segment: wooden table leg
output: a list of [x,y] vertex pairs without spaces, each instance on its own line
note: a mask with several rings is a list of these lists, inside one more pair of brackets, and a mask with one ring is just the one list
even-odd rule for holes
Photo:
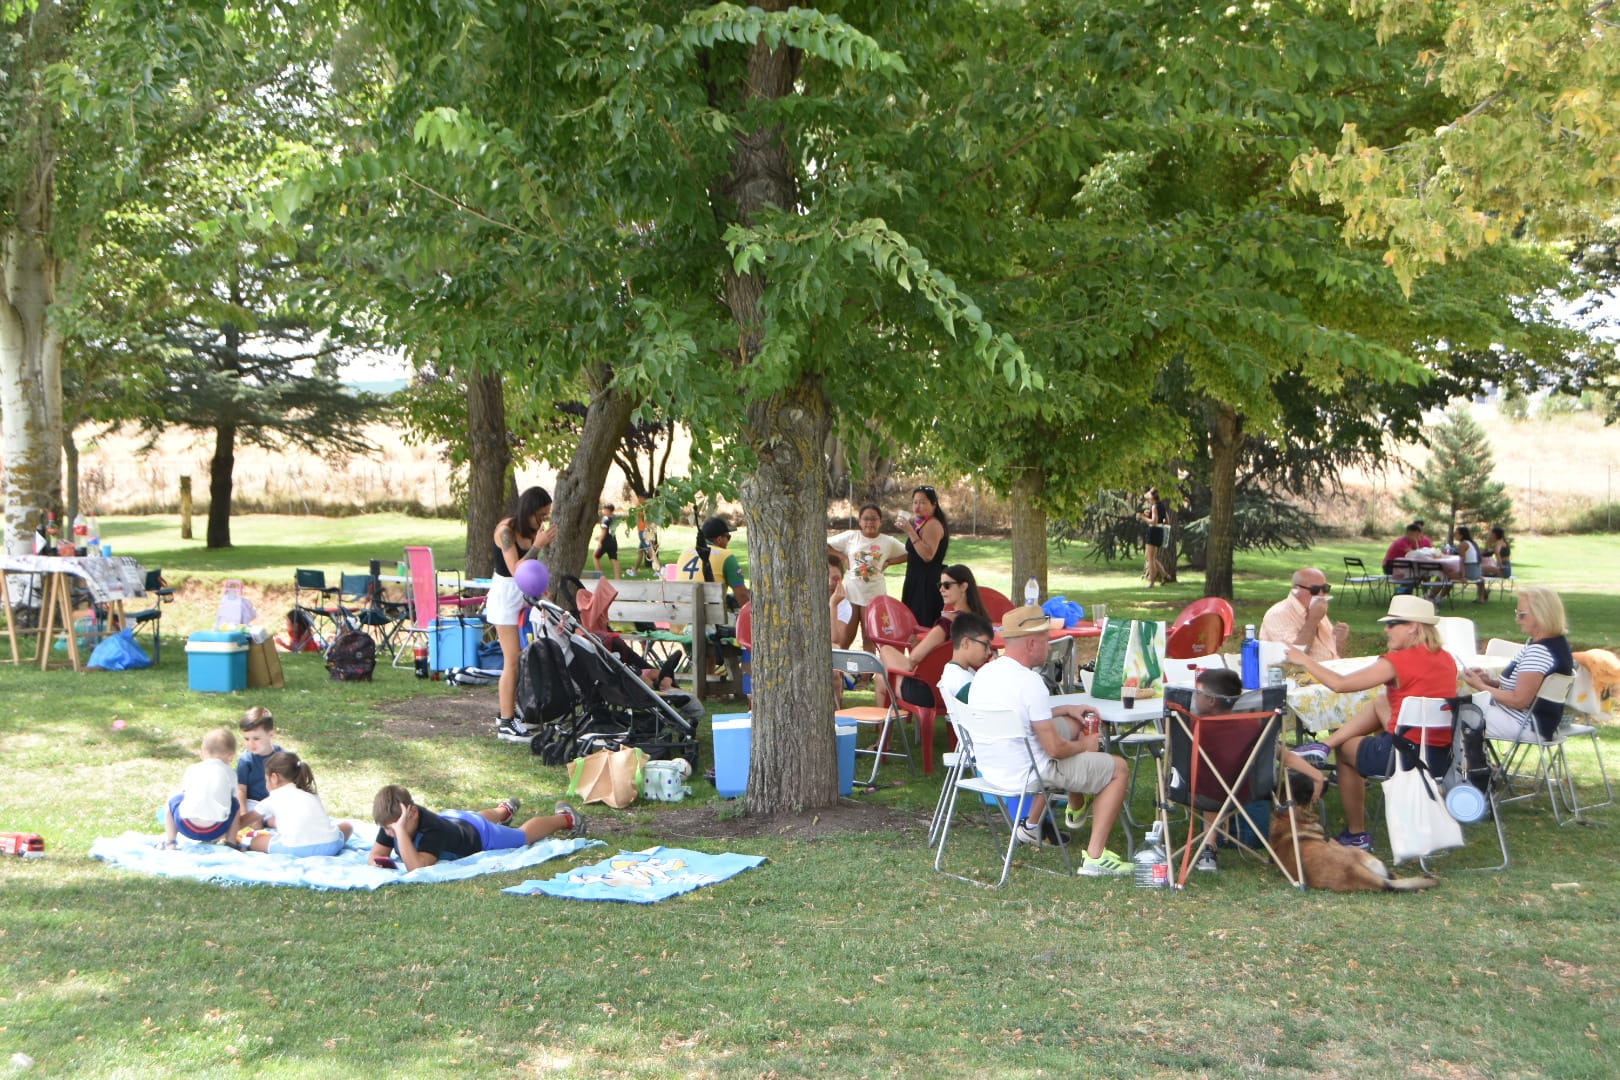
[[76,672],[82,670],[72,618],[71,576],[63,573],[51,573],[46,575],[46,579],[39,649],[40,670],[48,670],[54,643],[54,636],[58,616],[67,636],[67,644],[71,666]]
[[5,571],[0,571],[0,617],[4,618],[11,655],[9,663],[15,665],[20,662],[14,613],[12,608],[7,577]]

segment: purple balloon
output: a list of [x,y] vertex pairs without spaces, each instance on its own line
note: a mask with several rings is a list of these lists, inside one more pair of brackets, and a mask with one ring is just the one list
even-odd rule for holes
[[549,586],[549,571],[545,564],[532,559],[521,562],[518,566],[514,576],[515,583],[522,593],[531,599],[537,599],[544,596]]

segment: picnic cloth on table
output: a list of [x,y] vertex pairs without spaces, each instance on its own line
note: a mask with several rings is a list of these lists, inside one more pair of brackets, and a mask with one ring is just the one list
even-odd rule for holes
[[684,849],[653,847],[640,852],[624,852],[594,865],[576,868],[547,881],[531,880],[506,888],[502,892],[521,895],[541,894],[572,899],[651,903],[723,881],[767,861],[766,857],[725,853],[716,855]]
[[375,831],[367,830],[364,838],[357,832],[340,855],[299,858],[285,855],[239,851],[222,845],[197,843],[182,839],[178,850],[163,850],[154,846],[159,837],[129,831],[118,837],[96,839],[89,854],[121,868],[166,877],[183,878],[225,885],[266,884],[329,890],[377,889],[381,886],[449,881],[525,868],[592,846],[601,846],[601,841],[579,838],[540,841],[522,848],[488,851],[456,860],[449,860],[412,872],[371,866],[368,859]]

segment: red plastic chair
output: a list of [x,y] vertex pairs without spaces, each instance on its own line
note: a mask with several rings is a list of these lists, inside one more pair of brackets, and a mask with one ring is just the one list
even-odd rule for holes
[[[933,668],[931,679],[927,670],[916,672],[892,668],[886,669],[890,704],[878,717],[868,718],[854,715],[854,709],[844,712],[861,723],[873,723],[880,727],[872,749],[857,749],[858,754],[871,754],[874,758],[873,768],[865,783],[873,783],[884,758],[911,757],[909,736],[904,726],[908,715],[916,720],[925,749],[924,771],[932,772],[933,719],[941,707],[936,684],[950,653],[950,648],[943,647],[930,654],[923,668]],[[893,597],[877,597],[868,604],[863,615],[863,627],[867,643],[874,647],[885,645],[906,651],[923,632],[909,609]],[[918,707],[905,702],[898,695],[901,677],[921,678],[933,688],[934,703],[933,707]],[[889,734],[898,727],[904,749],[904,754],[887,750]],[[937,666],[931,663],[938,656]]]
[[751,601],[742,606],[737,613],[735,621],[734,636],[736,641],[742,648],[751,650],[752,646],[751,631]]
[[978,590],[981,599],[985,606],[991,622],[996,625],[1000,625],[1005,615],[1017,606],[1005,595],[992,588],[980,586]]
[[919,634],[919,627],[910,609],[893,597],[883,596],[875,599],[868,604],[863,613],[863,627],[867,642],[871,645],[888,645],[902,650],[907,649]]
[[1191,603],[1177,617],[1169,629],[1166,638],[1166,656],[1173,659],[1188,659],[1218,653],[1223,642],[1231,635],[1234,617],[1230,604],[1222,598],[1207,597]]

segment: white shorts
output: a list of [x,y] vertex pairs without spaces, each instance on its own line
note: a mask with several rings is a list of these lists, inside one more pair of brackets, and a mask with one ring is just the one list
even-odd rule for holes
[[520,622],[520,614],[526,601],[513,578],[497,575],[493,577],[492,584],[484,605],[484,618],[488,624],[498,626],[517,626]]

